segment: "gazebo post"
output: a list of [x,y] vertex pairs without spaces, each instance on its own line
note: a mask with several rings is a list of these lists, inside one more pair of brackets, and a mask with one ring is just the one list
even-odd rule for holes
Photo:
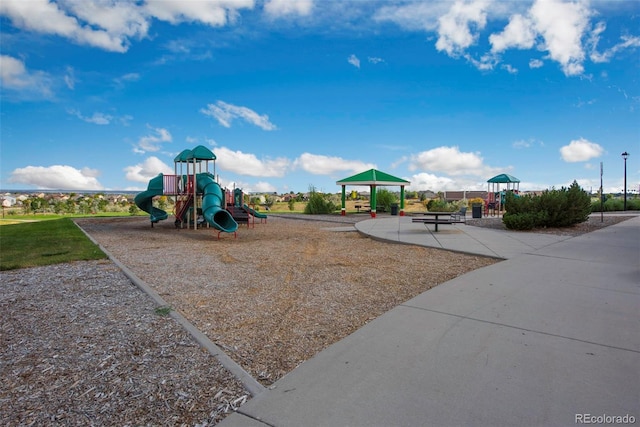
[[405,201],[405,188],[402,184],[400,187],[400,212],[399,214],[400,216],[404,216]]
[[370,199],[371,217],[374,218],[376,217],[377,208],[376,191],[376,185],[370,185]]
[[344,185],[342,185],[342,192],[341,197],[342,203],[341,212],[341,216],[346,216],[346,186]]

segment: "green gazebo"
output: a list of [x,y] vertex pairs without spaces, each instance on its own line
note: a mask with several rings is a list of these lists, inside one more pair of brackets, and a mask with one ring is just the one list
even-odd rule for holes
[[379,186],[400,186],[400,216],[404,215],[405,198],[404,193],[405,186],[410,185],[409,181],[388,174],[375,169],[368,170],[335,182],[342,187],[342,202],[341,215],[346,215],[346,185],[357,186],[370,186],[370,195],[371,217],[376,217],[376,188]]

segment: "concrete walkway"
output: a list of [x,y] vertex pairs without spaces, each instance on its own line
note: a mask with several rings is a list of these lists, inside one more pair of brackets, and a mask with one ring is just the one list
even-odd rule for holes
[[426,231],[424,226],[399,217],[360,222],[358,228],[374,237],[468,252],[472,247],[480,253],[508,260],[472,272],[438,286],[397,307],[315,356],[278,381],[273,388],[258,395],[221,423],[222,427],[237,426],[553,426],[573,425],[581,421],[613,421],[612,416],[631,417],[640,424],[640,217],[574,238],[528,233],[512,233],[461,226],[437,234]]

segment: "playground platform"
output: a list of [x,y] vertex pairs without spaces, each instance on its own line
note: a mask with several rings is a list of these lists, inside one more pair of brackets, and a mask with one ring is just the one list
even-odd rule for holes
[[554,426],[625,420],[640,421],[640,217],[635,218],[577,237],[503,232],[458,224],[435,234],[403,217],[380,218],[357,223],[357,229],[375,238],[493,256],[506,260],[448,281],[398,306],[307,361],[218,424],[223,427],[308,426]]

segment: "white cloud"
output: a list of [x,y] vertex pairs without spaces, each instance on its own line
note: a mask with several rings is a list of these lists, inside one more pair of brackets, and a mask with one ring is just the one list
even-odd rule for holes
[[538,59],[531,59],[529,62],[529,67],[533,69],[537,68],[541,68],[544,64],[544,63],[542,60]]
[[267,15],[273,18],[295,15],[305,16],[310,15],[314,5],[312,0],[268,0],[264,5],[264,10]]
[[15,169],[10,175],[9,182],[36,186],[41,189],[86,190],[102,190],[104,188],[97,179],[99,172],[95,170],[87,168],[80,170],[68,165],[54,165],[49,167],[37,166],[29,166],[22,168]]
[[430,190],[434,191],[453,190],[459,190],[462,188],[453,179],[424,172],[413,175],[408,179],[412,184],[406,189],[413,191],[421,191]]
[[601,53],[596,51],[599,40],[599,36],[606,28],[604,23],[599,23],[593,31],[590,41],[592,48],[590,55],[590,59],[594,62],[599,63],[608,62],[619,52],[626,49],[640,47],[640,37],[634,36],[624,35],[620,37],[622,41],[607,49]]
[[486,24],[488,2],[484,0],[478,0],[470,2],[457,1],[453,4],[447,13],[438,19],[438,39],[436,43],[436,49],[440,51],[444,50],[448,55],[453,56],[459,55],[467,48],[476,42],[478,35],[477,33],[472,33],[472,28],[478,30],[483,29]]
[[360,68],[360,61],[355,54],[351,54],[347,59],[347,62],[357,68]]
[[557,0],[537,0],[530,9],[530,14],[537,31],[544,39],[543,48],[549,52],[550,58],[560,63],[562,70],[568,76],[583,74],[584,68],[582,64],[585,58],[582,40],[588,28],[590,17],[592,13],[585,2],[564,2]]
[[367,163],[355,160],[348,160],[338,157],[321,155],[317,155],[309,153],[304,153],[295,160],[294,165],[295,167],[300,168],[307,172],[317,175],[331,175],[340,172],[351,172],[355,173],[364,171],[369,169],[376,168],[376,164]]
[[[86,11],[94,6],[104,12],[109,9],[126,9],[126,12],[121,12],[120,19],[128,17],[135,20],[136,16],[135,10],[137,6],[132,3],[114,3],[107,7],[99,7],[99,2],[72,2],[56,3],[45,0],[32,0],[28,1],[16,0],[4,0],[0,5],[0,14],[8,17],[16,27],[45,34],[51,34],[67,38],[79,44],[85,44],[101,48],[109,51],[124,52],[128,49],[128,36],[134,35],[130,32],[122,32],[122,28],[127,28],[127,24],[118,24],[121,31],[116,31],[114,27],[109,28],[93,29],[92,24],[99,26],[108,24],[108,22],[97,22],[98,16],[94,18],[84,16]],[[132,22],[129,28],[135,33],[136,29],[141,27],[140,22],[136,25]],[[82,19],[82,17],[90,19],[83,23],[78,18]],[[75,11],[78,17],[72,15]]]
[[7,55],[0,55],[0,82],[4,88],[28,94],[40,95],[47,98],[52,96],[51,85],[51,79],[48,74],[40,71],[30,72],[26,67],[23,61]]
[[543,141],[536,140],[536,139],[531,138],[527,140],[522,139],[514,142],[513,141],[512,147],[516,149],[523,149],[530,148],[536,146],[544,146],[544,145]]
[[277,192],[277,188],[273,185],[267,182],[260,181],[256,183],[243,186],[246,192],[257,193],[270,193]]
[[534,45],[537,34],[533,28],[533,24],[531,20],[519,14],[514,14],[510,19],[508,24],[501,33],[490,35],[489,40],[492,46],[491,50],[498,53],[510,48],[529,49]]
[[66,85],[70,90],[74,90],[76,81],[75,74],[73,67],[68,66],[66,69],[66,73],[64,76],[64,81]]
[[509,73],[512,74],[516,74],[518,73],[518,69],[509,64],[505,64],[501,65],[501,68],[505,70]]
[[461,152],[458,146],[454,146],[450,147],[442,146],[430,150],[424,151],[413,156],[410,161],[409,170],[424,170],[442,172],[453,176],[460,175],[483,175],[490,169],[484,165],[484,161],[479,152]]
[[174,169],[163,162],[155,156],[151,156],[144,160],[144,162],[124,168],[125,176],[127,180],[137,182],[147,183],[152,178],[161,173],[166,174],[174,174]]
[[90,0],[70,0],[55,2],[47,0],[3,0],[0,4],[0,14],[9,18],[14,26],[25,30],[64,37],[76,43],[95,47],[114,52],[126,52],[129,48],[131,39],[144,39],[147,35],[153,18],[176,24],[184,22],[191,22],[214,26],[221,26],[237,21],[240,9],[250,9],[254,7],[254,0],[219,0],[197,1],[165,0],[149,0],[145,2]]
[[121,76],[117,78],[113,79],[114,85],[116,87],[120,89],[122,89],[125,85],[125,83],[138,81],[140,79],[140,75],[137,73],[128,73],[126,74]]
[[248,176],[269,177],[283,177],[291,165],[291,161],[285,157],[260,159],[253,154],[236,151],[231,150],[225,147],[218,147],[216,150],[217,161],[216,162],[220,169]]
[[409,4],[399,6],[393,5],[381,7],[374,15],[374,20],[379,21],[389,21],[394,23],[407,30],[413,31],[420,30],[433,31],[437,29],[438,25],[438,18],[446,13],[449,2],[414,2]]
[[172,136],[169,131],[163,128],[153,128],[148,125],[146,126],[153,132],[151,135],[141,136],[136,147],[134,147],[134,152],[138,153],[153,152],[159,151],[161,143],[166,142],[172,142]]
[[376,64],[383,62],[384,62],[384,59],[377,57],[369,57],[367,58],[369,63]]
[[228,128],[231,127],[231,123],[234,119],[239,118],[245,120],[245,121],[261,128],[261,129],[269,131],[277,129],[275,125],[269,121],[268,115],[260,115],[254,111],[246,107],[229,104],[219,100],[214,104],[208,104],[206,109],[204,108],[200,110],[201,113],[214,118],[223,126]]
[[240,9],[252,9],[254,6],[254,0],[235,0],[231,1],[225,0],[194,1],[172,0],[147,0],[145,7],[146,11],[154,17],[175,24],[186,22],[197,22],[206,24],[212,26],[223,26],[229,23],[233,23],[237,20]]
[[95,124],[100,125],[105,125],[109,124],[113,120],[113,116],[99,112],[94,112],[92,116],[88,117],[84,116],[77,110],[69,109],[68,113],[73,115],[86,122]]
[[560,148],[560,151],[562,159],[567,162],[584,162],[594,158],[600,157],[604,153],[604,149],[598,144],[587,140],[583,138],[577,140],[573,140],[567,145]]

